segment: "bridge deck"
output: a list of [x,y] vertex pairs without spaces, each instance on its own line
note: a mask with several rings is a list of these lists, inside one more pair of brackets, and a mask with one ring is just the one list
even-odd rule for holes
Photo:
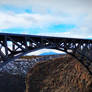
[[[63,37],[59,37],[47,36],[33,35],[22,34],[18,34],[4,33],[0,33],[0,40],[3,40],[5,36],[9,37],[16,38],[17,41],[17,39],[20,40],[18,39],[23,40],[26,36],[26,38],[31,38],[29,37],[36,39],[36,40],[39,39],[43,39],[56,40],[65,40],[71,42],[75,41],[76,42],[80,42],[81,41],[86,43],[90,43],[88,42],[92,43],[92,39],[78,38],[73,38]],[[9,41],[11,39],[6,39]],[[27,40],[28,40],[29,39],[27,39]]]

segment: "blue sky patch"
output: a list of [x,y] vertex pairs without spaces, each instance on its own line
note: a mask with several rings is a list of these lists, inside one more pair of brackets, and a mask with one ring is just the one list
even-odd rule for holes
[[70,30],[76,28],[76,25],[70,24],[57,24],[59,25],[54,25],[48,28],[50,31],[57,32],[65,32]]
[[7,29],[2,29],[2,32],[7,33],[16,33],[20,34],[25,30],[22,28],[11,28]]
[[14,7],[15,6],[4,5],[2,6],[0,6],[0,10],[3,11],[8,12],[6,11],[11,11],[17,13],[24,13],[24,12],[28,13],[32,13],[32,9],[30,8],[31,9],[26,8],[28,9]]
[[22,33],[33,34],[33,35],[41,33],[54,33],[59,32],[57,33],[61,32],[59,33],[64,32],[65,32],[70,30],[74,28],[76,28],[76,26],[72,24],[60,24],[58,25],[54,25],[50,26],[47,28],[42,29],[40,28],[15,28],[3,29],[2,32],[4,32],[8,33],[6,32],[11,33],[20,33],[21,34]]

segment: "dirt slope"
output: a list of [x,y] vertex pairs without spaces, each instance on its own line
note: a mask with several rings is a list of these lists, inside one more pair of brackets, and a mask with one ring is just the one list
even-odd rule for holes
[[75,59],[70,56],[64,57],[63,55],[63,57],[56,59],[51,60],[46,62],[39,63],[34,66],[27,75],[26,82],[26,92],[92,92],[92,77],[88,72],[86,68],[79,62]]

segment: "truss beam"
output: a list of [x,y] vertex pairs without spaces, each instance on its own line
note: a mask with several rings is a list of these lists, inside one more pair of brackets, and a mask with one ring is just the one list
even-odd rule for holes
[[[90,69],[90,65],[92,64],[92,40],[90,39],[85,39],[71,38],[55,37],[45,36],[29,35],[13,34],[4,33],[0,33],[0,60],[4,62],[0,64],[0,68],[1,67],[6,64],[12,60],[13,60],[27,53],[40,49],[45,48],[54,49],[58,50],[63,51],[71,55],[81,62],[88,70],[91,74],[92,72]],[[13,44],[10,44],[11,43]]]

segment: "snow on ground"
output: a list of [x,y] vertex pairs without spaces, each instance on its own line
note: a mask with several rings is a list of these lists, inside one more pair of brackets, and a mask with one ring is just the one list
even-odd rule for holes
[[38,62],[49,60],[57,57],[60,57],[60,55],[55,55],[51,56],[46,56],[38,57],[30,59],[17,59],[13,62],[14,61],[10,62],[2,68],[1,67],[0,72],[7,72],[14,75],[18,74],[21,75],[26,75],[29,69],[31,68]]

